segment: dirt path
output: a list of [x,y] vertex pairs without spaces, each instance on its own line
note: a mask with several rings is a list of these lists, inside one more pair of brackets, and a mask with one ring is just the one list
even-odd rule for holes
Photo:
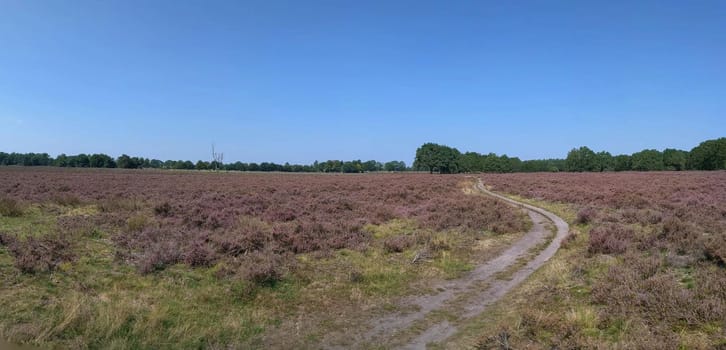
[[434,288],[435,292],[428,295],[406,298],[400,302],[401,309],[410,311],[396,313],[379,318],[368,332],[355,339],[356,348],[378,348],[425,349],[427,344],[443,342],[457,331],[459,326],[480,313],[523,281],[555,254],[569,230],[567,223],[557,216],[543,209],[513,200],[487,190],[479,179],[475,187],[480,193],[498,198],[514,206],[520,207],[527,211],[533,223],[532,229],[499,256],[477,267],[469,274],[463,278],[446,282]]

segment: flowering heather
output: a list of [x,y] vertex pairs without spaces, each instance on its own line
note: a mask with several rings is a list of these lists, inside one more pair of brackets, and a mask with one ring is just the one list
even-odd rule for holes
[[[546,331],[559,337],[546,340],[552,348],[722,348],[726,314],[726,187],[726,171],[712,172],[589,173],[481,174],[483,182],[497,191],[546,202],[564,203],[569,208],[575,223],[588,237],[580,241],[573,236],[564,247],[565,261],[571,273],[558,272],[548,285],[537,288],[528,297],[521,319],[537,319],[514,333],[513,346],[531,341],[531,335]],[[584,326],[576,321],[585,315],[571,310],[597,310]],[[587,304],[573,304],[583,293],[588,296]],[[537,310],[548,310],[548,317],[537,314]],[[556,300],[571,300],[561,306]]]
[[[484,175],[483,180],[497,191],[514,194],[529,198],[574,204],[580,209],[578,221],[587,222],[592,221],[596,224],[607,222],[613,223],[608,229],[614,230],[613,236],[621,235],[615,225],[644,225],[655,232],[632,238],[644,247],[656,247],[703,255],[722,265],[726,263],[726,185],[726,172],[660,172],[656,173],[550,173],[495,175]],[[601,234],[598,230],[596,236],[599,243]]]
[[[363,247],[372,239],[364,227],[369,224],[378,225],[394,219],[415,220],[419,229],[437,231],[451,229],[470,231],[488,230],[496,233],[515,232],[525,229],[521,214],[509,206],[485,197],[463,194],[461,187],[464,177],[421,174],[386,174],[340,175],[208,173],[160,171],[120,171],[52,169],[2,168],[0,172],[0,194],[8,198],[29,203],[74,206],[84,205],[97,207],[96,213],[76,224],[61,220],[61,229],[92,231],[86,222],[98,222],[111,237],[117,249],[117,259],[137,265],[140,272],[148,273],[176,263],[204,266],[226,257],[235,257],[265,250],[267,254],[302,253],[334,249]],[[391,245],[403,246],[403,240]]]

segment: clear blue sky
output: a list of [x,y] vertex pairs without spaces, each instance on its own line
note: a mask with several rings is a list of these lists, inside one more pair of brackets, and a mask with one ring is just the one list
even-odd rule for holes
[[21,152],[129,154],[161,159],[208,159],[212,141],[225,153],[225,161],[265,161],[303,163],[326,159],[405,160],[409,165],[419,144],[431,141],[471,151],[504,153],[526,159],[565,156],[568,149],[583,145],[617,154],[664,147],[688,149],[707,139],[726,136],[726,1],[396,1],[111,1],[5,0],[0,3],[0,150]]

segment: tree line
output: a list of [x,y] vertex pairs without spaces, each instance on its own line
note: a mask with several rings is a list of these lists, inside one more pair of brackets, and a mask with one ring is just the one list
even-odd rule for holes
[[674,171],[691,170],[713,170],[726,169],[726,137],[703,142],[689,151],[668,148],[664,150],[647,149],[631,154],[613,155],[606,151],[596,152],[585,146],[572,149],[564,159],[521,160],[517,157],[499,156],[493,153],[483,154],[472,152],[462,153],[454,147],[432,143],[426,143],[417,149],[413,166],[413,170],[443,173],[484,172],[500,173],[521,172],[555,172],[559,171],[580,172],[627,171],[651,171],[670,170]]
[[140,157],[134,157],[123,154],[116,158],[103,154],[85,154],[71,155],[61,154],[54,158],[46,153],[10,153],[0,152],[0,165],[73,167],[71,168],[112,168],[135,169],[149,168],[156,169],[201,170],[213,170],[279,172],[316,172],[339,173],[356,173],[386,171],[397,172],[410,170],[403,161],[392,161],[384,163],[373,160],[366,161],[356,160],[349,161],[331,160],[320,162],[316,161],[312,164],[307,165],[291,164],[278,164],[270,162],[254,163],[237,162],[224,164],[216,161],[206,161],[200,160],[195,163],[188,160],[168,160],[164,161]]
[[254,163],[245,163],[241,162],[227,163],[200,160],[195,163],[188,160],[162,160],[131,156],[124,154],[116,158],[103,154],[83,154],[71,155],[61,154],[54,158],[46,153],[10,153],[0,152],[0,165],[76,167],[76,168],[113,168],[136,169],[144,168],[167,169],[285,172],[361,173],[366,172],[393,171],[398,172],[411,170],[444,173],[488,172],[493,173],[530,172],[553,172],[564,171],[575,172],[689,170],[713,170],[726,169],[726,138],[719,138],[703,142],[689,151],[668,148],[664,150],[647,149],[631,154],[613,155],[606,151],[596,152],[585,146],[571,149],[564,159],[548,159],[522,160],[516,157],[491,153],[484,154],[475,152],[462,153],[454,147],[432,143],[426,143],[417,149],[413,166],[408,168],[404,161],[392,161],[384,163],[373,160],[366,161],[356,160],[349,161],[331,160],[304,165],[287,163],[279,164],[270,162]]

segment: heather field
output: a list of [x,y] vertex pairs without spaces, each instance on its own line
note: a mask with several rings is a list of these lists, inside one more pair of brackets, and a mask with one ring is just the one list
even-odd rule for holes
[[[726,347],[726,172],[564,173],[446,175],[413,174],[300,174],[26,168],[0,167],[0,340],[63,348],[252,348],[390,347],[397,337],[411,337],[437,322],[451,322],[457,332],[435,348],[520,349],[620,348],[625,349],[709,349]],[[551,211],[569,223],[570,232],[557,253],[533,274],[477,316],[461,322],[455,307],[473,307],[487,289],[507,284],[553,238],[546,233],[510,265],[502,265],[496,274],[464,288],[481,267],[506,255],[507,250],[527,240],[526,232],[551,226],[548,221],[534,222],[535,217],[475,190],[479,179],[489,190]],[[378,323],[400,325],[432,302],[446,305],[437,297],[457,288],[467,291],[464,305],[437,309],[404,332],[378,344],[364,335]],[[417,308],[408,310],[401,300],[426,301]]]
[[572,231],[557,256],[519,289],[485,315],[450,347],[475,344],[481,349],[498,348],[504,343],[516,349],[581,348],[666,349],[709,349],[726,348],[726,171],[713,172],[601,173],[556,173],[480,175],[484,182],[494,190],[550,209],[572,223]]
[[[522,211],[490,198],[471,193],[471,177],[418,174],[313,175],[176,172],[170,171],[81,170],[42,168],[0,168],[0,323],[0,338],[16,342],[74,348],[209,348],[315,346],[329,330],[393,307],[393,298],[420,293],[435,281],[457,278],[505,248],[531,225]],[[411,263],[417,255],[422,263]]]

